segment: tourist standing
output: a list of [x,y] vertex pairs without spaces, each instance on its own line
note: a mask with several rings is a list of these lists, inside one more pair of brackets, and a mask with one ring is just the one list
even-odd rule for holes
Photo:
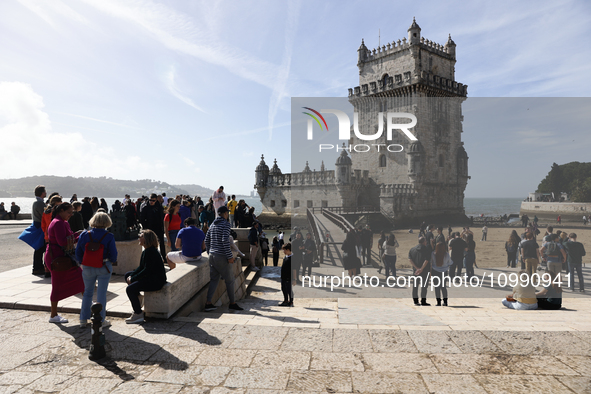
[[81,294],[84,290],[84,283],[82,277],[82,270],[74,263],[70,269],[62,271],[53,270],[52,262],[61,257],[65,257],[73,254],[75,244],[78,239],[78,234],[73,234],[67,221],[73,213],[73,206],[69,203],[61,203],[52,210],[52,215],[53,219],[48,228],[48,241],[47,250],[45,256],[45,264],[51,274],[51,291],[50,300],[51,302],[50,323],[68,323],[68,320],[58,315],[57,310],[58,302],[75,294]]
[[[428,282],[428,279],[430,275],[431,267],[430,268],[431,251],[427,244],[426,237],[419,237],[418,244],[409,251],[408,257],[412,267],[414,276],[412,294],[413,300],[415,306],[431,306],[427,302],[426,298]],[[421,289],[421,301],[419,304],[418,291],[419,286]]]
[[562,261],[566,259],[566,253],[562,244],[558,241],[559,237],[557,234],[551,234],[549,240],[549,241],[543,243],[542,247],[540,250],[540,254],[544,254],[546,257],[548,270],[557,274],[561,273],[562,267]]
[[[277,236],[274,236],[272,240],[272,250],[273,266],[277,267],[278,265],[279,255],[279,251],[282,247],[279,241]],[[290,246],[290,252],[291,250],[291,244]]]
[[[34,191],[35,197],[36,199],[32,206],[32,216],[33,224],[37,229],[41,229],[41,223],[45,205],[44,200],[47,195],[45,187],[42,185],[37,185]],[[43,260],[43,256],[45,252],[46,248],[46,243],[45,243],[34,251],[33,262],[32,275],[45,275],[45,270]]]
[[560,224],[561,224],[561,215],[558,215],[557,219],[557,223]]
[[[127,272],[124,276],[127,285],[126,292],[133,309],[133,313],[129,318],[124,321],[128,324],[138,324],[143,322],[145,317],[139,298],[140,291],[159,291],[166,283],[166,273],[162,257],[158,250],[158,235],[151,230],[145,229],[139,235],[139,243],[144,249],[142,253],[139,266],[133,271]],[[156,201],[156,196],[153,200]]]
[[519,243],[521,242],[520,238],[515,230],[513,230],[505,244],[505,248],[507,256],[507,264],[506,268],[516,268],[516,261]]
[[584,280],[582,270],[582,257],[586,255],[586,252],[583,244],[577,241],[577,235],[574,233],[569,233],[569,240],[564,245],[564,246],[568,253],[567,254],[568,268],[570,275],[570,287],[573,292],[575,291],[575,279],[574,275],[576,271],[578,277],[579,285],[579,291],[584,293]]
[[214,210],[216,213],[216,218],[217,216],[217,211],[221,206],[225,206],[226,202],[226,195],[224,192],[224,187],[220,186],[212,195]]
[[284,301],[278,305],[280,306],[289,306],[293,307],[293,299],[294,297],[292,283],[292,258],[291,243],[288,243],[283,246],[284,257],[281,269],[281,289],[284,297]]
[[453,234],[454,238],[449,242],[449,247],[451,250],[452,267],[451,265],[449,276],[453,279],[456,276],[461,276],[463,265],[464,253],[467,247],[467,243],[462,239],[460,234],[461,233],[457,232]]
[[230,231],[231,229],[228,221],[229,211],[226,206],[221,206],[217,211],[218,216],[212,224],[206,235],[205,242],[207,251],[209,255],[210,275],[210,280],[205,307],[205,311],[212,311],[217,309],[212,303],[213,296],[216,290],[220,277],[224,279],[228,296],[230,301],[229,309],[234,310],[244,310],[235,302],[234,281],[233,266],[234,260],[229,243]]
[[[112,262],[117,262],[118,255],[114,235],[106,230],[112,226],[112,221],[107,213],[98,212],[91,219],[89,224],[91,228],[89,231],[83,231],[79,238],[76,249],[76,258],[81,264],[84,289],[80,317],[80,325],[82,328],[86,327],[91,316],[91,309],[95,285],[98,281],[97,292],[97,302],[103,306],[101,311],[102,323],[102,327],[109,327],[111,323],[106,320],[107,300],[107,291],[112,272]],[[98,247],[93,252],[93,244],[100,244],[102,248]]]
[[483,225],[482,232],[482,241],[486,241],[487,239],[487,237],[488,229],[486,225],[484,227]]
[[83,218],[84,224],[84,228],[88,228],[89,226],[89,222],[94,213],[91,205],[89,197],[84,197],[82,201],[81,213]]
[[467,234],[466,238],[466,242],[467,246],[464,256],[464,266],[466,269],[466,273],[469,279],[474,276],[474,267],[477,266],[476,262],[475,249],[476,245],[473,239],[473,234]]
[[540,260],[540,255],[539,246],[533,238],[533,234],[530,232],[526,232],[525,236],[525,240],[521,241],[520,246],[525,264],[525,272],[527,272],[530,278],[535,273]]
[[161,255],[163,262],[166,258],[166,248],[164,242],[164,222],[163,224],[164,212],[162,206],[158,200],[156,194],[152,193],[146,205],[142,207],[140,219],[143,229],[148,229],[153,231],[157,237]]
[[[355,234],[353,229],[346,233],[346,238],[341,247],[341,249],[344,253],[343,260],[343,267],[348,271],[348,275],[352,277],[356,274],[357,270],[361,268],[361,261],[357,255],[356,239]],[[301,235],[298,231],[296,238],[292,244],[293,250],[297,250],[294,245],[299,238],[301,238]]]
[[280,231],[277,237],[278,237],[278,240],[280,244],[280,249],[282,249],[284,244],[284,232]]
[[316,252],[316,246],[314,242],[311,237],[311,233],[307,233],[306,238],[304,242],[303,259],[303,264],[302,276],[306,276],[306,270],[308,270],[308,276],[312,277],[312,268],[314,256]]
[[382,245],[383,257],[385,269],[385,274],[387,278],[391,272],[393,277],[396,278],[396,264],[397,258],[396,249],[400,246],[394,234],[389,234],[387,239]]
[[383,255],[384,251],[383,246],[385,242],[386,242],[388,238],[385,231],[383,229],[380,234],[380,238],[378,240],[378,254],[379,258],[380,266],[378,270],[378,274],[381,274],[382,269],[385,267],[385,263],[383,260]]
[[83,219],[80,211],[82,206],[82,203],[78,201],[75,201],[72,205],[74,209],[73,214],[68,221],[71,229],[73,232],[77,232],[81,231],[85,229]]
[[268,254],[270,249],[269,246],[269,242],[266,236],[266,232],[262,232],[260,239],[260,245],[262,256],[263,262],[264,260],[264,265],[267,266],[268,264]]
[[441,302],[443,297],[443,306],[448,306],[448,295],[445,282],[447,277],[450,277],[446,274],[449,268],[452,264],[452,260],[447,252],[445,243],[440,242],[436,244],[435,250],[431,256],[431,265],[433,276],[438,278],[438,281],[432,279],[432,283],[436,283],[434,287],[437,302],[437,306],[442,306]]
[[371,250],[373,243],[373,234],[369,226],[365,226],[365,228],[361,230],[360,234],[362,250],[363,262],[364,265],[371,265]]
[[191,217],[191,204],[189,200],[184,199],[181,203],[178,213],[181,221],[181,228],[184,228],[184,224],[186,219],[190,217]]
[[164,231],[167,236],[167,246],[173,251],[177,251],[176,244],[176,239],[177,235],[181,228],[181,218],[179,214],[180,204],[178,200],[175,199],[170,201],[168,208],[168,213],[165,215],[163,223]]
[[231,227],[233,228],[237,227],[235,221],[235,213],[236,207],[238,203],[235,199],[235,195],[232,195],[230,201],[228,201],[227,206],[229,210],[229,219]]
[[258,225],[259,223],[255,222],[250,229],[248,234],[248,238],[250,246],[250,255],[249,255],[251,270],[255,272],[259,270],[255,263],[258,250],[259,246]]

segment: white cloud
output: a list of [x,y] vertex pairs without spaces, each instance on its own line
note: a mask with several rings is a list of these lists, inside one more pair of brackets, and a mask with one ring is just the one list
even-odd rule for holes
[[[119,174],[123,176],[137,178],[143,172],[149,174],[149,164],[137,156],[121,156],[110,146],[90,141],[79,133],[54,132],[49,116],[44,110],[43,98],[32,89],[31,85],[20,82],[0,82],[0,135],[2,135],[3,153],[0,157],[0,165],[3,177],[10,178],[37,175],[92,176]],[[156,162],[157,167],[161,164]]]
[[169,91],[172,95],[180,100],[186,104],[202,112],[206,113],[207,112],[197,105],[188,97],[182,95],[178,89],[175,84],[175,75],[176,71],[173,65],[170,69],[166,76],[166,86]]
[[42,0],[19,0],[20,3],[36,14],[54,28],[58,28],[59,24],[54,18],[56,14],[78,22],[87,25],[91,23],[83,16],[61,1],[57,0],[46,1]]

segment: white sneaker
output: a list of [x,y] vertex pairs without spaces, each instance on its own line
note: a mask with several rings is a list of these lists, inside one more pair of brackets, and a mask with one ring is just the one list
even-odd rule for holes
[[251,271],[256,272],[260,271],[260,269],[259,268],[255,266],[255,267],[252,268]]
[[85,328],[87,327],[89,323],[88,324],[88,320],[80,320],[80,328]]
[[144,313],[142,312],[139,314],[133,313],[130,317],[124,321],[128,324],[138,324],[144,322]]
[[100,327],[105,328],[106,328],[111,326],[111,322],[109,320],[105,319],[102,322],[102,326]]
[[53,317],[50,317],[49,322],[52,323],[61,324],[68,323],[68,319],[62,317],[58,315],[57,315]]

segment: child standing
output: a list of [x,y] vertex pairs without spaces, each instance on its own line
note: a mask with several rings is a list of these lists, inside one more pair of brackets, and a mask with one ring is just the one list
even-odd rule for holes
[[293,307],[293,301],[292,278],[291,279],[292,273],[291,257],[292,259],[291,243],[288,243],[283,246],[284,255],[285,255],[281,269],[281,289],[283,293],[284,301],[278,305],[280,306],[289,306]]

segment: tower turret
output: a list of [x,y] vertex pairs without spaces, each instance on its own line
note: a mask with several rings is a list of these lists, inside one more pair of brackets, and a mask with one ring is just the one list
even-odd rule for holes
[[417,23],[416,22],[415,18],[413,16],[413,21],[412,25],[408,28],[408,36],[409,44],[411,45],[415,45],[420,43],[421,34],[420,36],[421,29]]
[[451,35],[449,35],[448,40],[446,43],[444,48],[446,52],[450,55],[455,59],[456,55],[456,46],[455,42],[451,39]]
[[362,42],[358,50],[358,65],[357,63],[359,70],[360,74],[362,70],[363,69],[364,63],[367,58],[367,54],[368,50],[364,43],[364,41],[362,38]]
[[267,179],[269,174],[269,169],[264,160],[264,155],[261,155],[261,160],[255,171],[255,187],[259,188],[260,187],[265,187],[267,183]]
[[348,154],[344,143],[343,142],[342,150],[340,155],[337,159],[335,165],[335,176],[337,184],[350,184],[351,174],[352,161]]

